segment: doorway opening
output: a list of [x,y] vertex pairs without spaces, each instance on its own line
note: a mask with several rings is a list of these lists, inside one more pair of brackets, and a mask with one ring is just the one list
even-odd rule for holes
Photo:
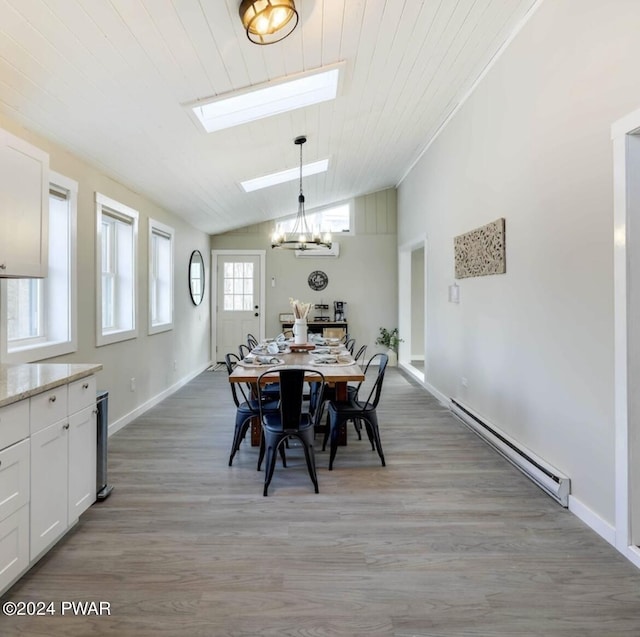
[[399,251],[400,309],[399,334],[402,340],[399,350],[399,362],[400,366],[424,384],[426,373],[425,363],[427,359],[426,320],[427,251],[425,237],[417,241],[400,247]]
[[640,109],[611,126],[614,151],[614,285],[615,307],[615,388],[616,548],[640,568],[640,391],[640,273],[640,230],[637,225],[640,218]]

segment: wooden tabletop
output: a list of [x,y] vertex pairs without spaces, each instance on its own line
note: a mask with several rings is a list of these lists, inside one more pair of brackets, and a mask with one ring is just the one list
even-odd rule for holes
[[304,353],[279,354],[275,356],[283,361],[283,365],[278,365],[271,367],[266,365],[254,367],[249,367],[238,364],[232,373],[229,378],[230,382],[248,382],[255,383],[259,376],[266,371],[271,370],[276,371],[285,365],[302,366],[316,369],[323,374],[327,382],[338,383],[344,383],[352,381],[357,382],[365,379],[363,372],[359,365],[355,364],[351,365],[312,365],[313,359],[311,354]]

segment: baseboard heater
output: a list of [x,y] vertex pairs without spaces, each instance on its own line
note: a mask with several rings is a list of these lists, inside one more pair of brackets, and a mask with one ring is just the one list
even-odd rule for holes
[[451,411],[458,419],[497,451],[549,495],[564,507],[568,507],[568,498],[570,491],[570,479],[538,457],[532,452],[521,447],[506,434],[485,422],[475,414],[471,410],[455,400],[451,398]]

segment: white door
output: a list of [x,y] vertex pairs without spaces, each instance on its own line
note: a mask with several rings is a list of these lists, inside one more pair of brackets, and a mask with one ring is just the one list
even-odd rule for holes
[[260,254],[220,253],[216,255],[216,318],[215,325],[216,361],[223,362],[225,354],[230,352],[237,353],[239,344],[246,343],[249,332],[258,339],[263,338],[262,297],[262,279]]

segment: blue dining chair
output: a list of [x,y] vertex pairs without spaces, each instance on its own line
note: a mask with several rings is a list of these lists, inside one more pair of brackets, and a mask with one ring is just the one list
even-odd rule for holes
[[[277,410],[260,407],[260,417],[263,433],[258,464],[258,471],[265,458],[265,475],[263,495],[267,496],[275,467],[277,450],[281,450],[289,438],[297,438],[302,445],[309,475],[314,485],[315,493],[319,493],[314,451],[315,426],[318,411],[312,412],[306,398],[305,387],[306,383],[305,376],[312,374],[320,387],[319,399],[322,400],[322,389],[325,384],[325,376],[316,369],[301,367],[289,367],[267,371],[260,375],[257,382],[259,398],[263,396],[263,387],[268,380],[277,380],[280,388],[280,399]],[[258,405],[264,405],[260,399]],[[283,457],[283,466],[287,466]]]
[[[239,449],[253,418],[260,418],[260,406],[258,397],[252,397],[252,389],[248,384],[242,383],[230,382],[231,390],[233,399],[236,406],[236,414],[233,440],[229,458],[228,465],[232,466],[233,458]],[[238,356],[232,353],[227,353],[224,358],[227,371],[230,377],[236,364],[240,360]],[[278,409],[277,401],[270,401],[263,405],[265,411]],[[286,462],[284,449],[281,449],[281,456],[284,464]]]
[[364,424],[372,449],[377,451],[381,460],[382,466],[386,466],[380,438],[378,420],[376,412],[381,393],[388,358],[387,354],[379,353],[370,358],[364,371],[365,376],[372,365],[378,364],[378,371],[376,380],[371,389],[367,398],[363,400],[360,394],[362,383],[358,388],[357,393],[348,397],[347,401],[330,401],[328,407],[329,427],[325,432],[322,449],[325,450],[328,439],[330,439],[330,453],[329,470],[332,470],[338,446],[339,428],[349,420],[353,420]]

